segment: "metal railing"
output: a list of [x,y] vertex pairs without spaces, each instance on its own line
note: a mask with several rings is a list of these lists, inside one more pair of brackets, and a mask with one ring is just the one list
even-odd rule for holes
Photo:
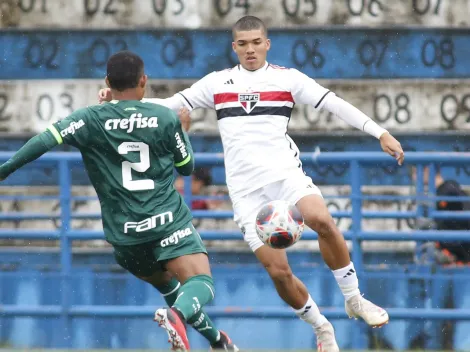
[[[435,197],[435,186],[434,182],[435,164],[457,166],[470,163],[470,153],[429,153],[411,152],[406,154],[406,163],[417,165],[417,196],[362,196],[361,191],[361,169],[382,165],[393,165],[397,161],[380,152],[327,152],[319,155],[304,153],[301,159],[304,164],[349,164],[351,211],[340,211],[331,213],[335,217],[347,217],[352,219],[352,228],[344,233],[345,238],[352,241],[352,257],[359,277],[364,273],[361,245],[361,241],[367,240],[390,241],[435,241],[439,240],[456,241],[470,241],[470,233],[466,231],[440,231],[436,230],[399,232],[391,231],[364,231],[361,226],[362,218],[417,218],[423,214],[422,204],[418,203],[416,211],[388,212],[362,211],[362,201],[373,199],[423,199],[435,201],[446,197]],[[29,239],[60,240],[60,256],[62,288],[60,305],[48,306],[33,306],[1,305],[0,316],[60,316],[63,329],[63,336],[69,336],[71,317],[134,317],[151,315],[155,307],[151,306],[108,306],[71,305],[72,248],[71,240],[104,239],[101,231],[71,229],[71,220],[79,218],[99,219],[101,214],[74,214],[71,210],[72,200],[91,197],[71,197],[71,164],[82,161],[80,153],[55,153],[51,152],[41,157],[34,163],[51,162],[57,163],[59,179],[59,187],[60,215],[15,213],[0,213],[0,221],[14,220],[58,218],[61,222],[60,230],[50,230],[0,229],[0,239]],[[389,315],[393,319],[470,320],[470,309],[415,309],[389,308]],[[290,319],[296,316],[289,310],[273,307],[207,307],[207,312],[214,317],[250,317]],[[241,239],[239,231],[200,231],[202,238],[206,240],[218,240]],[[223,156],[219,154],[196,154],[195,158],[198,166],[223,166]],[[470,218],[470,212],[453,212],[431,211],[427,217],[454,219]],[[229,211],[193,211],[194,217],[229,218],[234,214]],[[327,318],[348,318],[342,308],[326,308],[321,310]],[[424,197],[423,170],[425,165],[430,165],[430,171],[428,197]],[[317,233],[310,231],[305,231],[302,238],[308,240],[317,240]],[[187,204],[191,204],[192,197],[190,187],[185,187],[185,197]],[[0,152],[0,163],[11,157],[12,153]],[[65,348],[71,342],[65,340]],[[184,182],[191,181],[188,176]]]

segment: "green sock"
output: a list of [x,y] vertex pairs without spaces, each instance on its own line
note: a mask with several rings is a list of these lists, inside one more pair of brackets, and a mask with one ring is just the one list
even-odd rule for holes
[[170,282],[169,282],[165,285],[161,286],[157,286],[155,285],[153,286],[161,293],[167,304],[170,308],[173,305],[177,297],[179,288],[180,288],[180,283],[174,278],[172,278]]
[[186,321],[187,321],[200,311],[204,305],[210,302],[214,297],[214,292],[213,281],[211,277],[207,275],[198,275],[190,278],[178,289],[178,296],[172,307],[178,310],[183,316]]
[[189,324],[208,340],[210,344],[217,342],[220,338],[220,334],[218,330],[212,321],[202,308],[198,313],[192,316],[187,322]]
[[[219,331],[206,313],[201,309],[198,313],[192,316],[187,322],[189,324],[208,340],[210,344],[212,344],[218,341],[220,337]],[[180,287],[180,284],[174,277],[169,283],[163,286],[154,286],[163,296],[168,306],[172,307],[177,298]]]

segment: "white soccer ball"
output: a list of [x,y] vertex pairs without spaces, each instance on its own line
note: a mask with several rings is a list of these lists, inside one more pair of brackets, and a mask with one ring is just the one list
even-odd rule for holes
[[259,237],[263,243],[273,248],[280,249],[289,247],[296,243],[301,237],[304,227],[304,220],[300,212],[294,205],[282,200],[277,200],[268,203],[261,208],[256,217],[256,230]]

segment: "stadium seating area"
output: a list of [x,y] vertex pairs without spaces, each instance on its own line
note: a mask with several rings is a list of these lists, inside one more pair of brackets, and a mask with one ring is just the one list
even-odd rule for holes
[[[0,3],[0,119],[0,164],[36,133],[80,107],[96,104],[98,90],[104,86],[106,59],[117,50],[130,49],[143,57],[150,80],[149,97],[169,97],[209,72],[232,66],[237,62],[231,50],[231,25],[244,14],[258,15],[273,29],[270,34],[273,46],[267,59],[272,63],[297,68],[348,101],[393,133],[400,140],[406,153],[413,154],[403,168],[383,159],[359,166],[360,172],[348,163],[355,158],[379,158],[380,145],[374,138],[355,130],[327,112],[315,112],[312,107],[295,106],[288,131],[301,150],[306,173],[320,186],[341,230],[347,235],[365,295],[391,311],[391,322],[381,330],[368,328],[363,322],[346,320],[343,297],[331,273],[321,259],[315,235],[310,232],[288,252],[293,271],[305,282],[320,307],[334,324],[340,349],[407,349],[470,350],[470,293],[466,290],[470,276],[468,263],[443,263],[438,249],[428,244],[445,238],[470,241],[465,230],[455,234],[423,227],[427,207],[434,207],[434,188],[427,192],[422,179],[423,168],[418,166],[418,181],[413,180],[411,165],[439,165],[443,178],[455,180],[468,190],[470,183],[468,123],[470,108],[470,68],[467,64],[470,4],[465,0],[420,0],[398,1],[372,0],[281,0],[162,0],[142,1],[96,0],[92,1],[24,0]],[[148,349],[167,349],[166,337],[152,322],[152,309],[163,304],[163,300],[152,287],[132,277],[116,265],[110,247],[102,238],[99,205],[76,150],[61,145],[56,154],[27,166],[0,184],[0,346],[17,348]],[[190,178],[185,178],[185,200],[194,207],[195,221],[210,250],[217,297],[208,310],[222,329],[227,330],[242,349],[316,349],[311,327],[297,319],[276,293],[268,276],[244,243],[233,220],[220,155],[222,149],[214,111],[202,109],[194,112],[190,137],[198,159],[218,158],[218,162],[206,162],[211,177],[198,194],[188,193]],[[206,349],[206,342],[192,330],[189,335],[194,349]],[[211,198],[214,206],[201,208],[194,200],[207,201]],[[341,153],[343,160],[337,163],[328,158],[334,153]],[[432,152],[431,156],[413,152]],[[459,152],[444,156],[440,152]]]

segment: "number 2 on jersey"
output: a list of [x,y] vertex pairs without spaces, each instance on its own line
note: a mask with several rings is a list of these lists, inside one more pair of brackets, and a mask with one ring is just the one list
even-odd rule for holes
[[147,144],[140,142],[124,142],[119,145],[118,150],[119,154],[124,155],[128,154],[128,152],[140,152],[140,162],[132,163],[128,161],[122,162],[122,173],[123,187],[131,191],[135,191],[146,190],[154,189],[155,185],[153,180],[149,179],[137,180],[132,180],[132,170],[143,173],[149,169],[150,165],[150,160],[149,147]]

